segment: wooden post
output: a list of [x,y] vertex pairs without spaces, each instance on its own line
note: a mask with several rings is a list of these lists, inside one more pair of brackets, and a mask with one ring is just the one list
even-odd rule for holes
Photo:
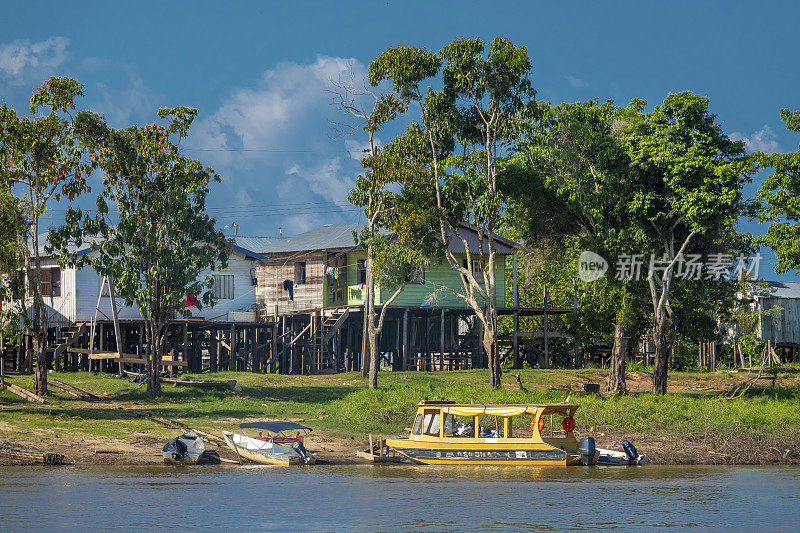
[[[513,368],[521,368],[521,363],[519,355],[519,341],[518,337],[519,329],[519,316],[518,312],[515,306],[515,310],[513,316],[513,334],[512,338],[513,346]],[[515,260],[516,258],[516,253],[515,255]],[[516,266],[516,259],[515,263]]]
[[403,314],[403,334],[402,355],[402,359],[401,370],[408,370],[409,357],[408,359],[409,351],[408,322],[409,308],[405,308]]
[[219,332],[216,328],[211,331],[211,340],[209,352],[210,360],[210,364],[209,364],[211,372],[218,372],[218,360]]
[[401,341],[401,322],[400,317],[398,314],[395,320],[395,327],[396,332],[395,339],[395,346],[396,344],[395,354],[392,362],[392,366],[394,370],[402,369]]
[[277,368],[277,344],[278,326],[277,317],[276,315],[272,327],[271,351],[270,366],[270,373],[275,373]]
[[513,269],[512,273],[513,275],[512,279],[513,287],[513,306],[515,310],[519,309],[519,297],[518,278],[517,255],[516,250],[513,254]]
[[232,324],[230,328],[230,338],[229,345],[230,349],[229,352],[228,369],[230,371],[236,371],[236,327]]
[[543,318],[543,331],[544,355],[543,368],[549,368],[549,317],[547,311],[549,307],[549,297],[547,284],[544,288],[544,302],[545,306]]
[[445,341],[444,329],[445,325],[445,311],[443,308],[440,313],[440,356],[439,367],[440,371],[444,371],[444,363]]
[[[189,363],[189,355],[188,332],[188,322],[185,322],[183,326],[182,333],[182,358],[184,362]],[[185,368],[191,372],[191,366]]]

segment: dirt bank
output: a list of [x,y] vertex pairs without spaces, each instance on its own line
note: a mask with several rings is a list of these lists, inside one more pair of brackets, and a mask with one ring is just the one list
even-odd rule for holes
[[[777,437],[769,441],[755,441],[717,442],[713,436],[691,435],[675,438],[642,434],[618,434],[598,432],[594,436],[598,447],[621,450],[621,440],[627,439],[634,443],[640,453],[647,455],[647,464],[666,465],[761,465],[769,464],[800,465],[800,443]],[[88,438],[75,439],[63,438],[49,440],[20,438],[13,441],[0,441],[0,449],[10,449],[63,454],[70,463],[81,465],[154,465],[163,463],[161,448],[165,442],[152,438],[143,437],[132,440]],[[361,444],[352,438],[340,438],[328,436],[321,432],[315,432],[308,440],[309,448],[317,453],[320,462],[339,465],[368,463],[355,455]],[[236,454],[225,446],[207,443],[207,448],[216,452],[226,461],[238,461]],[[23,465],[27,463],[0,457],[0,465]]]

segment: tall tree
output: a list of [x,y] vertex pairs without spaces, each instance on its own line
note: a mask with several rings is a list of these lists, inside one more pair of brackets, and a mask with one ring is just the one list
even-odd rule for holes
[[[202,273],[221,265],[224,269],[227,259],[225,237],[215,226],[215,220],[207,215],[205,206],[210,184],[221,180],[212,169],[182,154],[180,142],[185,138],[198,111],[185,107],[159,109],[158,117],[167,121],[165,126],[156,123],[117,130],[98,122],[94,130],[96,162],[105,174],[102,190],[97,197],[98,215],[91,215],[76,209],[69,209],[65,226],[51,234],[51,244],[62,251],[64,261],[80,266],[87,264],[114,281],[117,293],[129,305],[136,305],[144,319],[147,348],[147,392],[156,396],[161,391],[159,371],[166,340],[168,320],[185,310],[187,293],[195,294],[198,307],[213,303],[213,278]],[[94,253],[77,256],[66,251],[67,242],[81,243],[86,238]]]
[[[786,153],[756,154],[761,167],[774,169],[774,173],[765,181],[757,196],[762,205],[758,215],[762,222],[771,222],[766,235],[757,240],[758,244],[769,246],[775,251],[778,260],[774,268],[778,274],[791,270],[800,271],[800,201],[800,146],[797,151]],[[789,132],[800,133],[800,112],[782,108],[780,117]]]
[[734,227],[745,206],[742,194],[743,184],[749,180],[754,170],[753,160],[746,154],[743,142],[730,140],[709,110],[709,98],[687,92],[670,95],[650,113],[644,113],[645,101],[634,100],[621,135],[622,143],[631,161],[632,195],[629,200],[628,210],[635,227],[633,245],[651,257],[647,276],[653,312],[652,331],[655,351],[653,381],[654,393],[666,394],[669,347],[667,336],[670,308],[669,302],[677,267],[702,239],[713,241],[735,233]]
[[[367,222],[363,229],[354,236],[356,241],[367,250],[364,307],[364,328],[361,349],[361,374],[369,377],[369,387],[375,389],[378,385],[378,354],[377,339],[381,332],[388,305],[396,299],[406,284],[401,284],[383,307],[377,325],[375,314],[376,289],[374,271],[374,262],[376,247],[386,245],[385,238],[381,233],[385,215],[388,211],[393,193],[386,188],[394,179],[385,161],[386,157],[377,155],[380,149],[375,135],[381,130],[386,122],[392,120],[408,105],[391,94],[380,94],[367,88],[359,89],[352,85],[342,85],[333,99],[333,105],[356,123],[339,125],[346,127],[347,134],[360,130],[366,133],[369,145],[360,165],[367,171],[356,178],[355,186],[348,195],[348,199],[353,205],[363,208]],[[371,106],[362,107],[362,102],[368,98],[371,102]]]
[[19,204],[27,226],[23,241],[29,248],[24,254],[23,268],[26,274],[31,308],[27,309],[26,298],[21,299],[24,328],[31,338],[35,364],[35,391],[42,396],[47,396],[47,378],[48,360],[46,349],[48,322],[47,309],[42,292],[42,267],[41,254],[44,243],[39,242],[40,218],[53,200],[57,201],[64,197],[70,200],[88,189],[85,179],[92,167],[85,157],[85,150],[80,140],[83,125],[92,121],[89,112],[75,113],[77,101],[83,94],[83,85],[77,81],[66,77],[52,77],[34,91],[30,101],[30,117],[19,116],[5,104],[0,109],[0,152],[3,158],[2,186],[18,191]]
[[[419,168],[413,175],[425,180],[425,184],[406,184],[404,192],[411,192],[415,200],[419,200],[418,192],[427,186],[434,194],[416,208],[421,218],[433,215],[430,231],[438,239],[445,261],[461,276],[462,288],[454,291],[472,310],[483,326],[482,346],[488,355],[491,387],[500,387],[501,368],[496,348],[497,326],[497,298],[495,234],[503,209],[503,199],[498,187],[498,175],[502,172],[500,161],[507,148],[515,141],[518,127],[523,123],[518,117],[534,94],[530,77],[531,64],[526,49],[501,38],[497,38],[488,45],[479,39],[459,39],[445,46],[437,55],[423,49],[400,46],[388,49],[370,64],[369,73],[372,86],[388,79],[398,96],[418,105],[420,115],[403,134],[407,146],[414,146],[418,152],[407,160]],[[452,251],[451,239],[460,244],[466,256],[466,263]],[[464,232],[463,222],[469,223],[477,234],[477,243]]]
[[[502,182],[502,187],[512,203],[505,221],[524,235],[526,242],[561,243],[576,239],[580,246],[607,258],[614,258],[629,250],[632,228],[627,211],[627,202],[631,194],[630,161],[619,139],[619,131],[628,111],[609,102],[592,101],[578,103],[565,103],[554,107],[547,103],[539,103],[539,115],[526,136],[519,144],[516,153]],[[585,319],[595,322],[613,316],[613,344],[609,375],[609,389],[618,394],[626,393],[625,373],[628,342],[633,336],[642,317],[640,292],[645,288],[639,280],[616,280],[612,269],[604,279],[590,282],[602,286],[601,297],[607,309],[599,310],[597,302],[590,302],[592,314],[575,314],[581,328],[586,328]],[[569,257],[573,277],[579,267],[577,257]],[[596,324],[590,330],[607,331],[610,325]]]

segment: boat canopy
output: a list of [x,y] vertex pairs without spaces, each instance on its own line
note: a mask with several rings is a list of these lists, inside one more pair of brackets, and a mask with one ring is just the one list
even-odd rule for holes
[[497,406],[475,405],[445,405],[441,407],[443,414],[451,414],[457,416],[469,416],[490,415],[505,417],[519,416],[525,414],[536,415],[539,411],[543,414],[551,412],[556,412],[570,410],[574,412],[578,406],[576,405],[509,405]]
[[312,429],[294,422],[282,421],[263,421],[259,422],[242,423],[238,426],[242,429],[247,429],[249,428],[265,430],[274,433],[279,433],[283,431],[294,430],[305,430],[312,431]]

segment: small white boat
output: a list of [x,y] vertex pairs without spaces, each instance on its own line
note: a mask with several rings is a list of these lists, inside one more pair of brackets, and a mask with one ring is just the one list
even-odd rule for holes
[[[223,431],[223,436],[227,445],[241,458],[245,458],[258,463],[277,465],[315,464],[316,455],[304,447],[304,436],[300,432],[308,432],[312,429],[293,422],[273,421],[262,422],[244,423],[239,426],[243,434]],[[266,437],[260,431],[258,436],[252,437],[247,434],[246,429],[255,429],[266,431]],[[297,432],[296,436],[289,436],[286,432]]]
[[170,440],[164,446],[162,450],[165,463],[171,464],[190,465],[197,464],[206,451],[205,444],[202,438],[191,432],[187,432],[180,436]]
[[599,455],[597,461],[597,465],[635,465],[640,466],[646,463],[646,455],[640,455],[634,446],[629,441],[625,440],[622,444],[625,451],[619,451],[607,449],[597,448]]

